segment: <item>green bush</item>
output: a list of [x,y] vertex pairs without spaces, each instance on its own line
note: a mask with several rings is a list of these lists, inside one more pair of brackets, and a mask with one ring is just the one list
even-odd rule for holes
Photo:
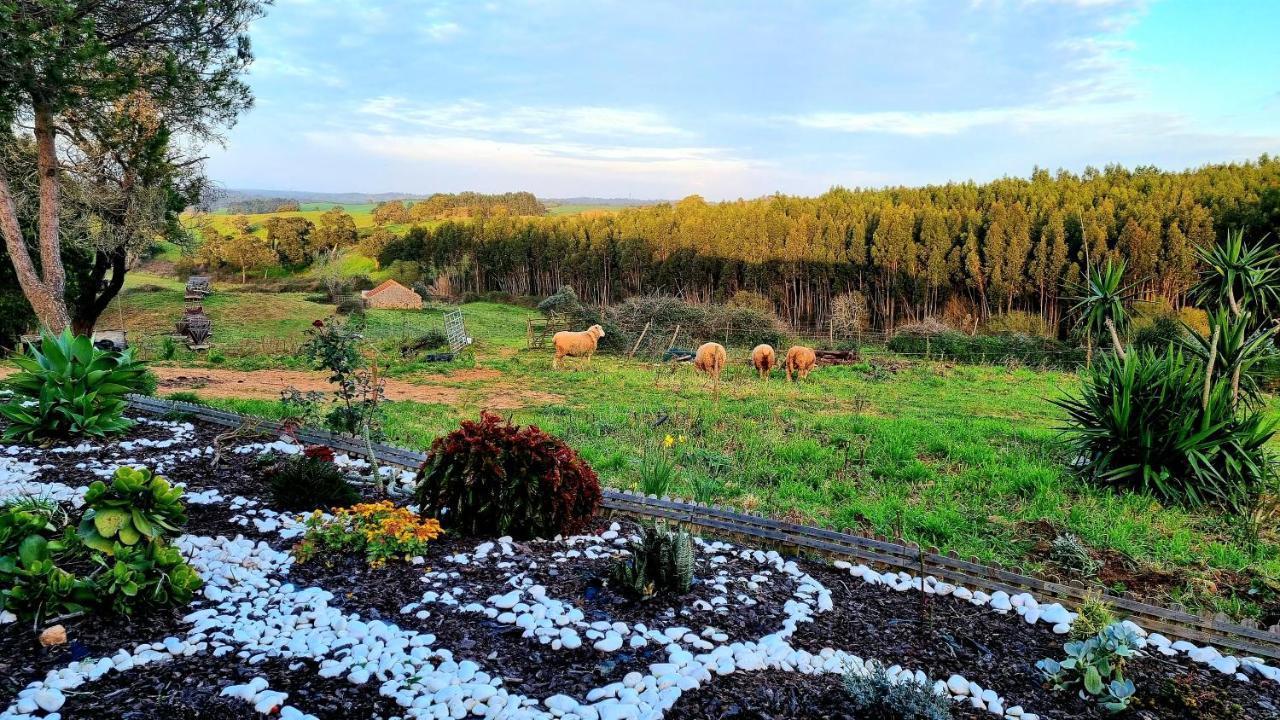
[[577,315],[584,311],[576,293],[571,286],[563,286],[555,293],[538,303],[537,308],[541,313],[548,314]]
[[1145,322],[1135,321],[1131,339],[1132,343],[1135,347],[1156,350],[1163,350],[1171,344],[1180,342],[1185,334],[1180,321],[1173,315],[1158,315]]
[[92,484],[85,496],[86,510],[76,530],[54,503],[16,502],[0,507],[0,607],[25,619],[41,620],[55,614],[96,610],[129,614],[141,608],[185,605],[203,583],[169,541],[186,521],[185,510],[179,501],[181,492],[145,469],[119,468],[110,485],[99,481]]
[[458,429],[435,440],[417,477],[414,498],[424,516],[438,518],[443,527],[466,535],[490,537],[509,535],[520,538],[543,537],[573,534],[586,528],[603,498],[596,473],[567,444],[534,426],[519,427],[485,412],[479,422],[464,421]]
[[648,527],[639,543],[631,543],[630,556],[620,559],[610,570],[610,583],[619,590],[637,599],[646,600],[658,594],[683,595],[691,589],[693,577],[693,541],[689,533],[680,530],[674,531],[656,527]]
[[[670,342],[678,324],[680,329],[677,346],[694,347],[701,342],[715,341],[728,346],[748,349],[764,342],[780,349],[787,346],[787,328],[773,313],[752,307],[706,304],[692,304],[668,295],[635,296],[607,309],[602,325],[607,333],[598,346],[605,351],[631,350],[645,326],[650,325],[640,352],[659,355]],[[598,311],[586,311],[576,319],[583,326],[600,322]]]
[[364,302],[362,298],[358,297],[345,297],[337,303],[335,311],[338,315],[364,316],[365,312]]
[[981,327],[982,334],[993,335],[1003,335],[1010,334],[1027,335],[1039,337],[1053,337],[1056,333],[1042,314],[1023,311],[1013,311],[993,316]]
[[38,348],[32,346],[12,359],[21,370],[6,380],[5,385],[14,393],[9,402],[0,406],[0,413],[11,423],[2,436],[5,441],[39,442],[79,436],[101,437],[131,428],[132,422],[122,417],[127,405],[126,395],[146,390],[146,366],[134,360],[131,348],[121,353],[102,351],[94,348],[88,336],[73,336],[68,329],[59,335],[43,334]]
[[970,364],[1001,364],[1016,362],[1029,366],[1055,368],[1073,368],[1083,364],[1085,352],[1054,339],[1020,334],[970,336],[956,330],[944,330],[940,332],[920,331],[904,327],[887,342],[888,349],[897,353]]
[[332,450],[318,445],[316,449],[308,448],[305,454],[288,457],[268,468],[265,475],[275,503],[283,509],[294,511],[308,511],[318,508],[328,508],[348,506],[360,501],[360,492],[346,480],[345,474],[333,461]]
[[844,687],[857,717],[877,718],[883,720],[948,720],[952,717],[950,695],[936,693],[930,683],[914,680],[903,682],[891,677],[883,666],[877,665],[864,673],[850,672],[845,675]]
[[1274,431],[1276,423],[1248,410],[1237,411],[1228,383],[1214,383],[1203,407],[1204,365],[1171,347],[1161,351],[1131,348],[1123,359],[1109,352],[1096,357],[1092,368],[1083,372],[1081,396],[1052,401],[1067,412],[1066,436],[1070,447],[1081,456],[1081,472],[1096,483],[1150,493],[1165,501],[1195,506],[1211,504],[1239,510],[1248,506],[1275,469],[1265,446]]
[[176,357],[178,350],[177,342],[170,336],[166,336],[162,339],[159,354],[162,360],[171,361]]
[[1128,659],[1136,655],[1137,638],[1134,633],[1119,622],[1109,626],[1093,637],[1082,641],[1070,641],[1063,646],[1067,657],[1061,661],[1042,659],[1036,665],[1054,685],[1056,690],[1078,690],[1084,699],[1093,699],[1111,712],[1120,712],[1127,709],[1135,694],[1134,683],[1124,677],[1124,667]]

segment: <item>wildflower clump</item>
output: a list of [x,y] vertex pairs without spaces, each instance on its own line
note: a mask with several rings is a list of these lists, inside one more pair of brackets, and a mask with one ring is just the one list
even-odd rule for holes
[[433,518],[424,519],[414,512],[385,500],[379,502],[358,504],[345,508],[337,508],[332,516],[327,516],[317,510],[306,518],[307,529],[302,541],[295,548],[294,553],[299,562],[306,562],[322,550],[364,552],[371,566],[380,567],[393,558],[408,560],[425,552],[429,543],[439,537],[443,531],[438,521]]

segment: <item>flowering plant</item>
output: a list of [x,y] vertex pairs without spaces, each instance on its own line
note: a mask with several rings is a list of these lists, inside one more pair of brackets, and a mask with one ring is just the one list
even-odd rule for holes
[[398,558],[407,560],[424,552],[429,542],[438,538],[444,532],[435,518],[423,519],[414,512],[385,501],[357,504],[347,508],[338,508],[332,517],[327,517],[317,510],[306,518],[307,529],[302,541],[293,550],[298,562],[305,562],[315,556],[321,549],[364,551],[371,566],[380,567],[388,560]]

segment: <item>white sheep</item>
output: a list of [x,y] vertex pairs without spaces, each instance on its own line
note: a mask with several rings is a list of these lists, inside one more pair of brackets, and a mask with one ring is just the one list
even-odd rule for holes
[[562,359],[567,356],[586,356],[588,366],[590,366],[592,356],[596,351],[599,339],[605,335],[603,328],[598,324],[590,326],[586,331],[561,331],[554,334],[553,339],[555,354],[553,362],[553,369],[558,369],[562,364]]

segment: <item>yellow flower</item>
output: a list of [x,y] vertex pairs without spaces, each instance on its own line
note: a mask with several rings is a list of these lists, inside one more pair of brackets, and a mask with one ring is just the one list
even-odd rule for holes
[[669,448],[673,446],[675,442],[675,440],[672,435],[667,434],[664,439],[663,444],[665,448]]

